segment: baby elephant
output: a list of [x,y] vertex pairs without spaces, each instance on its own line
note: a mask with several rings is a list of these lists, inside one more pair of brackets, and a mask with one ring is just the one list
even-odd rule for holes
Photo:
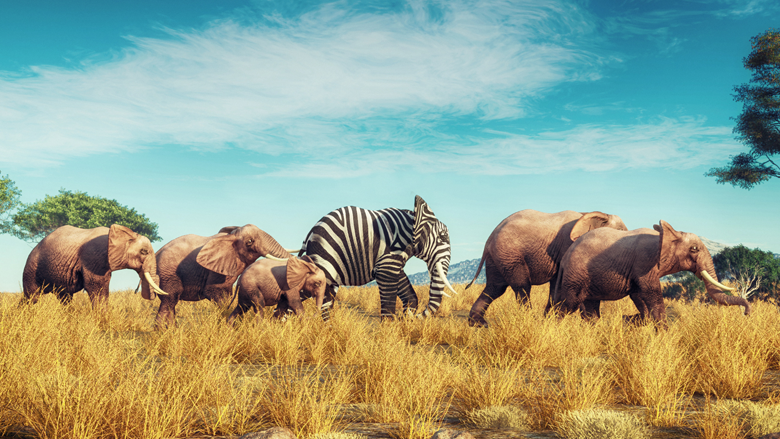
[[242,315],[251,308],[262,318],[263,308],[269,306],[278,305],[273,317],[281,317],[291,308],[298,315],[303,315],[301,292],[305,293],[304,298],[315,297],[317,308],[321,308],[324,298],[326,283],[325,273],[313,263],[312,259],[307,256],[301,258],[291,257],[285,262],[266,259],[260,259],[249,266],[239,278],[237,287],[238,305],[228,318],[228,324],[232,324],[235,318]]

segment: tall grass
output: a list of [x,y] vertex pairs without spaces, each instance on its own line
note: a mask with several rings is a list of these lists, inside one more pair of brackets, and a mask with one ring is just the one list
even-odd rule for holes
[[[588,323],[577,316],[544,316],[548,287],[533,287],[530,305],[518,306],[511,290],[492,304],[487,313],[488,328],[470,328],[466,322],[467,312],[482,288],[456,285],[459,295],[445,300],[440,313],[426,320],[402,315],[400,303],[396,320],[380,322],[378,288],[341,288],[330,322],[322,322],[312,303],[305,303],[306,316],[285,321],[246,318],[229,327],[224,322],[229,309],[205,302],[178,304],[177,326],[154,331],[155,305],[128,291],[111,293],[106,309],[94,312],[85,294],[79,293],[67,307],[48,294],[35,305],[18,306],[20,294],[0,294],[0,431],[34,431],[39,438],[182,438],[200,435],[237,435],[278,425],[290,428],[302,439],[341,432],[358,422],[380,422],[392,437],[423,439],[445,423],[458,419],[470,423],[489,415],[511,413],[531,428],[563,431],[570,427],[558,424],[570,414],[605,409],[644,413],[646,423],[708,438],[732,430],[735,438],[771,424],[754,421],[749,428],[727,416],[718,400],[759,400],[761,408],[750,408],[751,417],[776,413],[780,390],[776,378],[780,364],[780,318],[775,304],[757,303],[748,318],[737,309],[669,301],[669,329],[623,323],[623,315],[637,312],[629,300],[602,304],[602,319]],[[422,306],[427,302],[428,288],[416,288]],[[702,406],[699,395],[710,400]]]

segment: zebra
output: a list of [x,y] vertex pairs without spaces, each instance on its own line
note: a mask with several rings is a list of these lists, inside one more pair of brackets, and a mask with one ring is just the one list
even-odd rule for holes
[[308,255],[325,272],[328,284],[321,312],[323,319],[327,321],[338,286],[360,286],[376,279],[380,292],[380,315],[382,319],[394,318],[396,297],[400,298],[405,312],[417,312],[418,298],[403,268],[409,258],[415,256],[426,262],[431,279],[429,301],[421,316],[430,316],[440,308],[443,294],[445,287],[457,294],[446,278],[451,256],[449,234],[446,226],[436,218],[429,206],[420,196],[415,196],[415,211],[392,208],[373,211],[351,206],[343,207],[330,212],[317,222],[304,240],[299,256]]

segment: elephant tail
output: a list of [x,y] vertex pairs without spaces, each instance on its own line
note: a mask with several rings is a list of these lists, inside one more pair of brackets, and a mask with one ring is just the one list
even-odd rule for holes
[[487,253],[487,249],[486,247],[484,251],[483,249],[483,254],[481,258],[477,269],[473,279],[471,281],[465,288],[466,289],[470,288],[474,283],[478,277],[481,271],[485,261]]

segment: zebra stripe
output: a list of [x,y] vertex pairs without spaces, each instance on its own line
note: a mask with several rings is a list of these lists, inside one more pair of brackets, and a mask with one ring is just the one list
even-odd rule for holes
[[[439,308],[444,285],[435,269],[435,263],[440,263],[446,275],[450,260],[449,241],[446,226],[439,222],[420,197],[414,211],[392,208],[374,211],[351,206],[340,208],[324,216],[312,229],[304,241],[299,255],[309,255],[318,266],[325,272],[329,287],[364,285],[375,279],[380,289],[381,317],[392,317],[395,313],[395,298],[400,297],[405,311],[417,309],[418,299],[403,269],[409,257],[416,256],[426,261],[431,275],[431,297],[425,314],[430,315]],[[334,293],[322,310],[323,318],[327,320]]]

